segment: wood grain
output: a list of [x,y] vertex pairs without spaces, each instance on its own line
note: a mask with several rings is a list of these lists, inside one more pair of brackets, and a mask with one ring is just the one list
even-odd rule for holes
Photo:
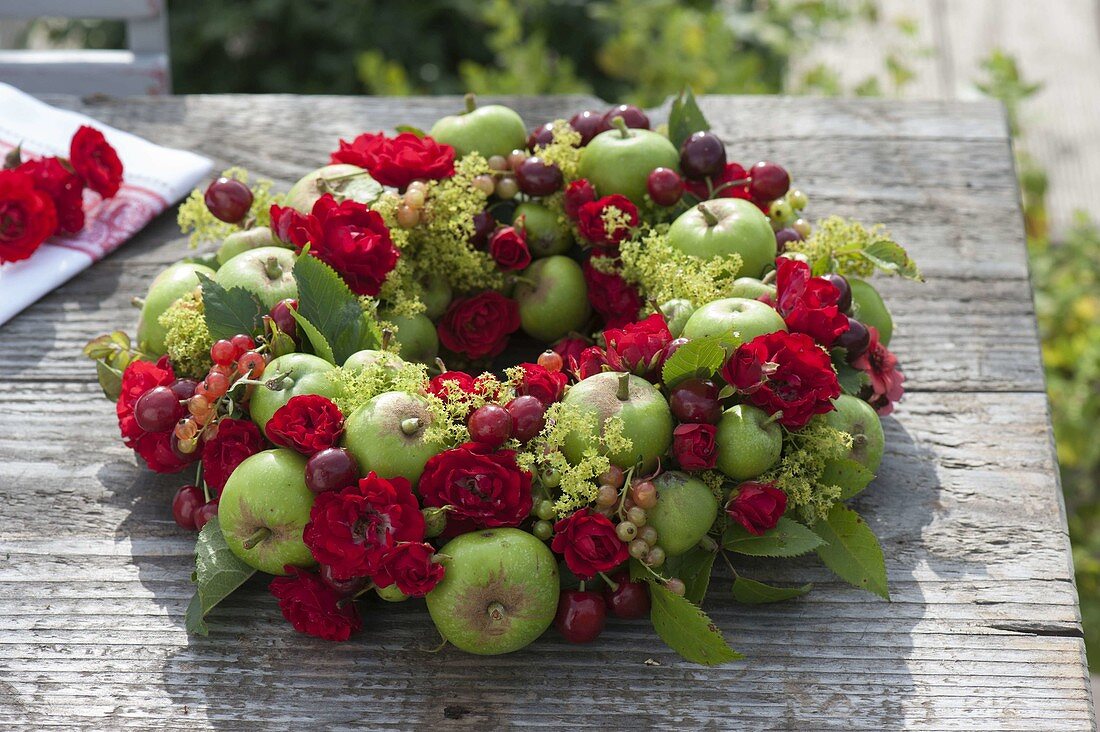
[[[818,210],[884,220],[911,248],[929,276],[928,284],[887,282],[911,394],[886,424],[888,450],[879,478],[854,504],[884,542],[893,602],[882,602],[838,582],[813,561],[741,563],[737,568],[755,579],[817,584],[806,598],[776,606],[744,607],[728,601],[729,573],[716,576],[706,608],[746,661],[715,670],[689,665],[664,648],[644,623],[612,622],[598,644],[569,646],[551,633],[524,651],[504,657],[473,658],[451,649],[429,653],[438,640],[421,603],[367,606],[364,634],[346,645],[321,642],[293,633],[258,579],[214,613],[210,638],[187,637],[181,619],[191,593],[192,540],[172,523],[167,503],[182,477],[156,476],[139,467],[116,437],[112,405],[102,399],[78,347],[91,336],[134,320],[127,300],[184,249],[167,215],[130,244],[0,329],[0,723],[6,729],[282,729],[299,726],[339,729],[475,729],[600,726],[609,729],[810,729],[1077,730],[1094,728],[1077,599],[1049,426],[1009,152],[1000,111],[993,105],[716,97],[702,105],[736,158],[787,160]],[[268,97],[196,97],[83,103],[70,97],[54,100],[156,140],[248,166],[286,184],[322,159],[336,137],[407,121],[423,125],[457,105],[457,99],[363,99]],[[510,99],[531,124],[598,103],[588,98]]]

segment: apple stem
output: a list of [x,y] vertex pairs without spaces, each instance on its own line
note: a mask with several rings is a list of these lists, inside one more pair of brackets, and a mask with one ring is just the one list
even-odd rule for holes
[[777,421],[783,417],[783,410],[778,410],[765,419],[762,423],[762,425],[767,425]]
[[512,278],[515,283],[521,283],[526,285],[534,289],[538,289],[538,283],[530,278],[516,275]]
[[711,210],[701,203],[697,205],[697,207],[704,219],[708,227],[716,226],[719,222],[719,220]]
[[773,283],[776,279],[777,275],[777,270],[773,269],[764,276],[761,281],[765,284],[769,284]]
[[599,574],[607,583],[613,592],[618,590],[620,585],[613,580],[607,575],[603,572],[599,572]]
[[619,377],[616,394],[616,397],[621,401],[629,401],[630,372],[623,372]]
[[251,550],[261,542],[267,539],[272,533],[269,527],[260,527],[241,544],[245,550]]
[[272,256],[267,259],[265,263],[265,272],[268,278],[273,280],[281,278],[283,274],[283,268],[276,257]]
[[382,351],[387,351],[390,343],[391,343],[394,336],[394,331],[389,328],[384,328],[382,331],[380,347]]
[[611,121],[611,125],[615,128],[619,130],[622,138],[628,138],[630,135],[629,129],[623,117],[621,116],[617,116]]
[[435,363],[436,367],[438,368],[441,374],[446,372],[447,368],[444,361],[440,358],[436,356]]
[[476,96],[472,93],[467,93],[464,97],[465,109],[466,113],[473,112],[477,107],[477,103]]
[[146,299],[136,296],[131,298],[130,303],[132,307],[137,308],[142,308]]
[[500,622],[504,620],[505,614],[505,607],[498,601],[494,601],[487,606],[487,613],[493,622]]
[[416,433],[420,428],[422,423],[419,417],[410,417],[401,421],[400,426],[401,431],[406,435],[410,436]]

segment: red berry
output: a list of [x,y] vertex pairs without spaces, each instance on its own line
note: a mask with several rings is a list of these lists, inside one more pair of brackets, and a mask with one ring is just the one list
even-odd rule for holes
[[725,147],[720,139],[714,133],[703,131],[694,133],[685,140],[681,147],[680,166],[684,176],[690,179],[699,180],[718,175],[725,170],[727,160]]
[[526,144],[528,150],[534,152],[537,147],[551,144],[553,140],[553,123],[549,122],[533,129],[528,136]]
[[852,294],[850,286],[846,278],[841,275],[833,273],[826,273],[820,277],[829,282],[835,286],[839,292],[839,298],[837,304],[838,309],[842,312],[846,312],[850,310],[852,303]]
[[176,379],[169,387],[176,396],[178,400],[185,400],[189,399],[193,396],[198,383],[194,380],[190,379]]
[[183,414],[184,410],[178,397],[169,387],[159,386],[151,389],[138,398],[134,406],[134,417],[139,427],[146,432],[162,432],[172,429]]
[[240,356],[238,363],[238,372],[240,375],[255,379],[262,375],[266,367],[266,361],[262,354],[254,351],[248,351]]
[[539,434],[545,425],[545,408],[538,398],[528,395],[516,397],[505,407],[512,418],[512,436],[522,443],[526,443]]
[[633,105],[622,104],[614,107],[605,113],[604,118],[604,127],[609,130],[615,117],[622,117],[625,123],[628,128],[645,129],[650,129],[650,121],[646,114],[639,108]]
[[320,450],[308,459],[305,468],[305,481],[308,488],[313,492],[317,494],[333,490],[339,490],[357,483],[359,476],[359,467],[357,461],[347,449],[336,447]]
[[470,240],[471,245],[478,249],[485,249],[487,246],[491,237],[497,226],[497,222],[488,211],[483,211],[473,215],[474,232]]
[[673,414],[680,422],[689,423],[717,423],[721,416],[722,412],[719,396],[719,388],[712,382],[708,380],[692,378],[681,382],[670,391],[669,400],[669,407]]
[[609,128],[604,118],[604,115],[599,112],[591,110],[585,110],[575,115],[569,120],[569,124],[581,135],[581,146],[587,145],[595,135]]
[[194,510],[193,517],[193,521],[196,529],[201,531],[207,522],[218,514],[218,501],[215,499],[201,505]]
[[794,241],[802,241],[803,237],[794,229],[789,227],[785,227],[777,231],[775,235],[777,243],[777,253],[782,254],[786,249],[787,244]]
[[173,432],[170,436],[169,445],[172,452],[178,459],[185,463],[193,462],[201,457],[201,453],[199,447],[198,436],[182,440]]
[[245,334],[239,334],[232,337],[230,340],[236,350],[237,357],[238,357],[245,352],[255,348],[255,342],[251,337]]
[[614,590],[609,588],[604,591],[604,598],[609,612],[616,617],[626,619],[633,619],[643,617],[649,613],[651,604],[648,588],[645,582],[635,582],[630,580],[629,573],[623,572],[611,578],[619,586]]
[[220,177],[211,183],[205,192],[204,199],[206,206],[215,217],[227,223],[234,224],[240,223],[246,216],[253,203],[253,195],[250,189],[243,183],[232,178]]
[[763,161],[755,164],[749,171],[750,180],[749,191],[753,199],[757,201],[772,201],[780,198],[786,194],[790,186],[790,176],[784,168],[772,162]]
[[493,404],[487,404],[474,410],[469,416],[467,425],[473,441],[487,445],[494,448],[501,446],[513,433],[513,418],[509,411],[503,407]]
[[870,333],[866,326],[854,318],[847,317],[849,329],[838,337],[833,345],[846,349],[846,357],[849,362],[854,361],[866,352],[870,344]]
[[520,191],[528,195],[538,197],[551,195],[561,189],[564,179],[561,170],[555,165],[547,162],[536,156],[527,158],[517,166],[514,172]]
[[661,206],[672,206],[681,200],[685,189],[684,182],[680,175],[670,168],[658,167],[651,172],[647,179],[647,190],[654,203]]
[[298,309],[298,302],[296,299],[288,298],[276,303],[269,312],[270,317],[279,330],[293,339],[296,335],[297,322],[289,311]]
[[554,623],[556,627],[566,640],[572,643],[586,643],[595,640],[604,629],[606,618],[606,603],[602,594],[592,591],[566,590],[561,593]]
[[337,579],[332,576],[332,568],[328,565],[321,565],[319,574],[323,582],[341,594],[347,596],[355,595],[365,587],[368,581],[368,577],[360,577],[343,580]]
[[561,355],[552,349],[547,349],[537,358],[537,364],[549,371],[554,372],[560,372],[564,365],[564,361]]
[[215,372],[211,372],[207,376],[199,385],[196,389],[196,394],[202,396],[211,402],[216,400],[225,394],[228,390],[230,383],[228,377],[221,373]]
[[187,530],[195,530],[194,512],[205,503],[206,499],[201,489],[194,485],[185,485],[178,490],[172,500],[172,511],[173,517],[179,526]]
[[230,340],[223,339],[215,342],[211,347],[210,352],[211,358],[215,364],[222,365],[227,365],[232,363],[237,354],[237,349]]

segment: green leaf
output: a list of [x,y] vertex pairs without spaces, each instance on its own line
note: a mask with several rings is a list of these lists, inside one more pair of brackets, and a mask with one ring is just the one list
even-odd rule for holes
[[726,352],[717,338],[702,337],[691,340],[679,348],[665,363],[662,369],[662,381],[668,389],[687,378],[710,378],[720,369],[726,358]]
[[97,379],[106,397],[113,401],[117,401],[120,395],[122,386],[122,371],[109,365],[103,360],[96,360]]
[[812,589],[813,585],[809,583],[794,587],[778,587],[765,584],[739,575],[735,580],[732,590],[733,596],[736,601],[745,604],[762,604],[773,603],[788,600],[806,594]]
[[319,330],[302,315],[291,307],[288,311],[305,333],[313,348],[316,355],[324,359],[334,365],[339,365],[336,360],[331,346],[326,338],[321,334]]
[[679,578],[685,583],[686,589],[685,597],[691,602],[698,605],[703,602],[709,585],[712,568],[716,556],[715,552],[696,547],[683,554],[667,558],[665,566],[667,570],[666,575]]
[[825,519],[815,524],[814,528],[828,544],[817,547],[817,554],[829,569],[853,586],[867,590],[889,600],[886,571],[882,550],[876,537],[863,519],[854,511],[838,503],[833,505]]
[[399,133],[411,133],[420,138],[425,137],[427,133],[422,129],[412,125],[403,124],[401,125],[397,125],[394,129]]
[[685,87],[672,103],[669,117],[668,130],[669,139],[678,150],[682,143],[692,134],[699,131],[706,131],[710,129],[710,125],[700,109],[690,88]]
[[653,581],[653,573],[639,560],[632,557],[629,561],[629,567],[630,577],[632,581]]
[[262,317],[267,311],[253,293],[239,287],[225,288],[205,274],[197,273],[201,283],[203,303],[206,323],[211,336],[214,340],[229,339],[238,334],[254,335],[260,332],[262,325]]
[[881,239],[874,242],[862,250],[862,255],[882,270],[913,280],[923,281],[923,277],[916,265],[902,246],[888,239]]
[[674,594],[659,584],[650,583],[651,603],[651,620],[657,633],[667,645],[689,661],[706,665],[718,665],[743,657],[727,644],[720,631],[704,612],[685,598]]
[[361,350],[377,348],[381,345],[381,332],[376,323],[365,315],[358,298],[348,287],[338,273],[322,261],[303,252],[297,259],[294,268],[294,275],[297,282],[299,299],[298,314],[304,317],[320,333],[331,348],[334,363],[343,363],[351,354]]
[[823,539],[804,525],[786,517],[781,517],[775,527],[759,536],[753,535],[740,525],[732,522],[723,534],[722,545],[725,549],[739,553],[753,556],[790,557],[803,555],[823,545]]
[[203,620],[212,608],[242,585],[256,570],[235,556],[226,543],[217,518],[213,517],[203,528],[196,544],[196,569],[194,577],[198,589],[187,614],[187,630],[191,632],[205,635],[206,626]]
[[838,381],[844,393],[857,397],[870,382],[869,376],[863,371],[855,368],[845,361],[846,348],[833,348],[833,363],[837,373]]
[[825,485],[837,485],[841,487],[841,500],[846,500],[853,497],[862,491],[874,479],[875,474],[860,463],[851,459],[843,458],[827,462],[819,482]]

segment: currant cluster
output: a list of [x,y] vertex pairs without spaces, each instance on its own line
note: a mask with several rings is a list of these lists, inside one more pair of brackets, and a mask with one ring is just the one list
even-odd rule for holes
[[666,559],[664,550],[657,545],[658,533],[655,527],[647,524],[648,518],[646,511],[657,505],[657,489],[652,481],[644,478],[631,481],[629,488],[623,493],[626,476],[622,469],[614,465],[599,477],[599,486],[595,503],[598,511],[610,517],[617,518],[616,532],[620,540],[628,544],[629,555],[654,568],[663,565]]
[[525,150],[515,149],[507,157],[500,155],[493,155],[487,160],[492,173],[475,177],[472,185],[487,195],[495,195],[504,200],[511,200],[521,192],[529,196],[540,197],[548,196],[560,190],[564,183],[564,176],[558,167]]
[[424,214],[423,210],[427,200],[428,187],[424,181],[417,180],[411,182],[407,187],[401,202],[398,206],[396,213],[397,222],[403,228],[410,229],[420,224]]

